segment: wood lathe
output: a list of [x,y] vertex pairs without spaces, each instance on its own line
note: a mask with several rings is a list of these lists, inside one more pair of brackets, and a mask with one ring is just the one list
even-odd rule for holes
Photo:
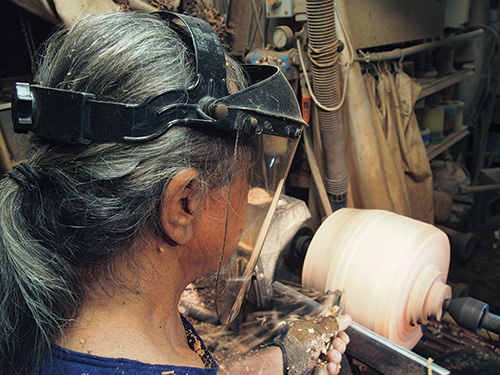
[[449,240],[445,233],[434,226],[383,210],[340,209],[328,217],[315,233],[311,230],[307,208],[303,202],[286,196],[280,201],[274,217],[256,269],[254,294],[258,304],[269,309],[278,296],[285,294],[311,311],[325,309],[322,305],[284,284],[288,282],[301,284],[304,288],[317,290],[321,293],[339,289],[344,291],[344,312],[352,316],[354,323],[347,330],[352,339],[348,347],[349,354],[384,374],[449,374],[449,371],[410,351],[422,337],[422,328],[432,320],[440,320],[446,310],[464,327],[474,332],[485,329],[498,334],[500,318],[488,312],[488,305],[476,300],[451,299],[451,288],[446,283],[450,260],[450,249]]

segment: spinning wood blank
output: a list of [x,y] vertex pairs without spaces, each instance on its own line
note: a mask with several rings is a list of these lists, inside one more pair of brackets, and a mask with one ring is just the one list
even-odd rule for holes
[[422,338],[421,324],[425,324],[432,318],[441,319],[443,301],[451,296],[451,289],[446,283],[450,258],[450,248],[448,238],[444,232],[434,226],[383,210],[366,210],[345,208],[337,211],[328,217],[315,234],[310,245],[305,259],[302,276],[303,286],[322,291],[344,289],[344,312],[351,315],[354,321],[404,347],[410,349]]

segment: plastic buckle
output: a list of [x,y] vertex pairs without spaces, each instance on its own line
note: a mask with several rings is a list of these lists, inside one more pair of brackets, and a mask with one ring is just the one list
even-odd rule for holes
[[12,94],[12,118],[14,130],[17,133],[28,133],[32,129],[35,109],[33,96],[28,83],[16,83],[15,88]]

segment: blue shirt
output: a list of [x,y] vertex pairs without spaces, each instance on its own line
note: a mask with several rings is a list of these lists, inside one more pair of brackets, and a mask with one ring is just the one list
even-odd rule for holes
[[120,358],[111,358],[101,357],[73,351],[54,345],[52,346],[51,355],[47,360],[42,375],[216,375],[219,368],[216,362],[206,348],[203,342],[192,325],[182,316],[188,343],[192,350],[198,354],[205,364],[205,368],[181,366],[161,365],[150,364],[128,359]]

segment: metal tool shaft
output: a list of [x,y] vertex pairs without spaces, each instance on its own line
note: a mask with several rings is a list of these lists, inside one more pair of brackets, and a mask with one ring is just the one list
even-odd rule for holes
[[[347,353],[369,366],[384,374],[399,375],[404,375],[408,374],[417,375],[427,375],[429,367],[427,361],[422,357],[361,326],[353,322],[346,331],[350,338],[350,342],[347,348]],[[449,375],[450,371],[434,363],[430,365],[433,375]]]

